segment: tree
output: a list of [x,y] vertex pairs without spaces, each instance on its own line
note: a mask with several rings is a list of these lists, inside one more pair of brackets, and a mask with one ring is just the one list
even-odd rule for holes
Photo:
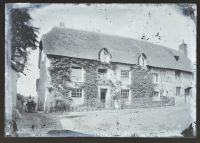
[[11,12],[11,32],[12,36],[11,43],[11,63],[15,65],[19,71],[23,71],[26,65],[28,57],[29,54],[27,50],[30,49],[35,50],[37,47],[38,42],[37,37],[38,37],[37,34],[39,29],[35,27],[31,26],[30,22],[32,18],[30,16],[27,9],[12,9]]

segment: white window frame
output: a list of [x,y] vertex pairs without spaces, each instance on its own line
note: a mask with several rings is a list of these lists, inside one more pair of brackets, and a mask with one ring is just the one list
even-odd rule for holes
[[[75,88],[73,89],[72,89],[71,93],[71,97],[74,98],[82,98],[83,96],[83,90],[80,88]],[[73,93],[74,91],[75,93],[76,94]],[[73,94],[74,94],[74,95],[73,96]]]
[[[160,101],[160,91],[154,90],[153,93],[153,101]],[[155,94],[156,93],[158,94]]]
[[[159,95],[159,91],[153,91],[153,96],[156,97],[154,96],[158,97]],[[154,94],[157,93],[156,95]]]
[[145,68],[147,65],[147,60],[144,55],[145,54],[142,54],[139,56],[138,63],[140,66]]
[[145,59],[142,55],[141,57],[141,62],[143,63],[141,63],[144,68],[145,65]]
[[[100,68],[98,69],[98,78],[102,80],[107,80],[108,79],[108,69],[103,69],[103,68]],[[104,73],[105,75],[102,74],[102,73],[99,72],[99,70],[106,70],[106,72]],[[101,77],[101,76],[103,76]],[[102,75],[101,74],[102,74]],[[105,77],[104,76],[105,76]],[[103,77],[103,78],[102,78]]]
[[[128,70],[121,70],[120,73],[121,81],[124,83],[129,83],[130,81],[130,71]],[[125,73],[129,76],[128,77],[124,77],[125,74],[123,72],[127,72],[129,73]]]
[[[130,96],[130,89],[121,89],[121,96],[123,99],[125,99],[126,102],[129,102],[129,96]],[[123,93],[126,93],[126,94],[128,93],[128,95],[123,95]],[[127,97],[125,98],[125,97]],[[126,92],[125,92],[126,91]],[[128,91],[128,92],[127,92]]]
[[[83,82],[84,80],[84,74],[83,67],[76,66],[70,66],[71,72],[71,76],[70,74],[71,81],[78,82]],[[72,75],[72,73],[73,67],[79,68],[81,71],[80,70],[81,74],[80,72],[81,77],[77,79],[74,79]]]
[[157,73],[152,73],[153,77],[153,83],[158,83],[159,81],[159,74]]

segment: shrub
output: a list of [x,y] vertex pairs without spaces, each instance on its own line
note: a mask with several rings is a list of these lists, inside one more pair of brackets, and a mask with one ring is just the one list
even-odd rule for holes
[[54,107],[53,105],[50,109],[50,112],[67,112],[68,111],[69,113],[70,109],[70,104],[69,104],[64,100],[55,100],[55,102]]
[[171,97],[161,96],[161,99],[162,105],[172,106],[175,105],[175,101],[174,97]]

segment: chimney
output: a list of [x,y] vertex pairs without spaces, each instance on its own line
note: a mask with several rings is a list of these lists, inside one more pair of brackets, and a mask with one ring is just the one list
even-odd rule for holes
[[188,48],[186,42],[185,44],[183,39],[183,43],[180,45],[179,46],[179,51],[185,55],[187,58],[188,56]]
[[65,27],[64,22],[60,22],[60,26],[59,24],[60,27]]

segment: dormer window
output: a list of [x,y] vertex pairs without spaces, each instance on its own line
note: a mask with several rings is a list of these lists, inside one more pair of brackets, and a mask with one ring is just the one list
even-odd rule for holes
[[147,63],[147,58],[145,54],[143,53],[139,56],[138,60],[138,64],[143,67],[146,67]]
[[178,61],[179,61],[179,56],[174,56],[175,60]]
[[99,59],[101,62],[108,63],[111,61],[111,55],[107,49],[105,48],[104,48],[100,50],[99,53]]

